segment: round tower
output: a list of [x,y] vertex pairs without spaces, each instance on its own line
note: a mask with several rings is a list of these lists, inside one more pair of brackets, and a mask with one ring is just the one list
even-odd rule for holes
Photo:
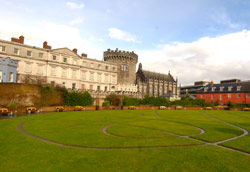
[[122,85],[135,84],[136,76],[136,65],[138,61],[138,55],[133,52],[133,51],[131,52],[118,50],[118,48],[115,49],[117,50],[113,50],[107,49],[109,50],[105,51],[103,57],[104,57],[104,61],[116,63],[118,67],[117,70],[118,74],[117,83]]

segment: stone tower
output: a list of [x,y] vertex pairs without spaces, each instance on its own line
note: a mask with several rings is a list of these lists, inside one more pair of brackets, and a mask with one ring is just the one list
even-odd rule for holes
[[117,68],[118,74],[117,83],[121,85],[128,85],[135,84],[136,76],[136,65],[138,61],[138,55],[133,52],[133,51],[131,52],[118,50],[118,47],[115,51],[113,50],[108,49],[108,50],[104,52],[104,61],[112,62],[117,64],[118,68],[118,70]]

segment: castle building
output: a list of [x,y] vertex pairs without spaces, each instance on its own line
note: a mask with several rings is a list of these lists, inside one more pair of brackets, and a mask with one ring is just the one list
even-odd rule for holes
[[157,96],[168,97],[172,100],[178,99],[179,97],[179,93],[180,91],[178,87],[178,79],[174,80],[173,76],[170,73],[170,71],[167,75],[165,74],[158,73],[147,71],[142,69],[142,65],[140,62],[138,70],[136,74],[136,82],[138,89],[139,94],[142,99],[145,95],[159,97]]
[[[166,93],[172,93],[176,96],[178,94],[177,87],[177,81],[175,81],[171,75],[155,74],[143,71],[147,80],[145,82],[142,78],[139,83],[139,72],[136,73],[136,65],[138,61],[138,55],[133,52],[123,51],[117,49],[113,50],[108,49],[103,55],[103,61],[92,59],[87,57],[87,54],[78,55],[77,49],[60,48],[54,49],[45,41],[43,44],[42,48],[24,44],[24,37],[20,36],[19,38],[11,38],[12,41],[0,40],[0,57],[10,57],[11,60],[18,61],[17,72],[17,83],[46,84],[60,85],[72,90],[85,91],[90,92],[95,101],[95,105],[101,105],[107,95],[113,93],[135,97],[144,97],[141,95],[148,94],[154,96],[160,96]],[[144,92],[138,92],[138,89],[142,89],[142,85],[148,86]],[[152,88],[156,89],[153,91],[150,89]]]

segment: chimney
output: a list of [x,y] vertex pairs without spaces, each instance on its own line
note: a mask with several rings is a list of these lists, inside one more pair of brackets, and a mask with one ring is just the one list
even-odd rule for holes
[[81,56],[87,58],[87,54],[83,53],[82,52]]
[[76,55],[77,53],[77,49],[75,48],[74,47],[73,51]]
[[44,49],[49,49],[50,51],[52,47],[48,45],[47,41],[44,41],[43,46]]
[[210,85],[213,86],[214,84],[213,80],[212,82],[211,80]]
[[17,38],[12,37],[11,40],[12,42],[21,43],[19,44],[24,44],[24,36],[20,36],[19,39]]

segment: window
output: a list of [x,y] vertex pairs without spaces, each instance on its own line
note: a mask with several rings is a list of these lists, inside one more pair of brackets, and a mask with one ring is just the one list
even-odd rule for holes
[[77,78],[77,71],[76,70],[72,70],[72,78]]
[[92,91],[93,89],[93,85],[89,85],[89,90]]
[[112,83],[116,83],[116,76],[112,76]]
[[105,81],[106,83],[110,81],[109,80],[108,77],[110,76],[106,75],[105,76]]
[[[249,98],[250,98],[250,93],[247,93],[246,97]],[[0,70],[0,72],[1,72],[1,71]],[[0,75],[1,75],[1,74],[0,73]]]
[[224,87],[220,87],[220,91],[223,91],[224,89]]
[[101,65],[99,63],[98,65],[98,69],[101,69]]
[[86,80],[86,71],[82,71],[82,75],[81,76],[82,80]]
[[56,67],[53,67],[52,65],[51,70],[51,76],[56,76]]
[[30,63],[26,63],[25,73],[26,72],[27,73],[31,73],[32,71],[32,64]]
[[90,67],[93,68],[94,68],[94,64],[92,62]]
[[107,87],[106,85],[104,91],[106,92],[107,91]]
[[100,86],[97,86],[97,90],[100,91]]
[[66,78],[67,76],[67,69],[66,68],[62,68],[62,77]]
[[0,69],[0,84],[2,81],[2,71]]
[[72,90],[75,90],[76,88],[76,83],[72,83]]
[[214,92],[216,88],[217,87],[212,87],[212,91]]
[[82,64],[85,68],[86,66],[86,61],[83,61]]
[[101,78],[102,74],[98,73],[97,81],[100,82],[102,81],[102,76]]
[[65,87],[65,82],[61,83],[63,84],[63,87]]
[[12,72],[10,72],[9,78],[9,82],[13,82],[14,80],[14,73]]
[[240,98],[241,96],[241,94],[239,92],[237,95],[237,98]]
[[14,48],[14,54],[19,55],[20,54],[20,50],[16,48]]
[[220,100],[222,100],[222,94],[220,94]]
[[123,65],[125,64],[121,65],[121,70],[124,71],[128,71],[128,65]]
[[63,58],[63,62],[67,63],[67,58]]
[[207,92],[208,88],[209,87],[204,87],[204,92]]
[[214,99],[214,95],[212,95],[211,98],[212,102]]
[[55,85],[55,81],[51,81],[51,85]]
[[32,56],[32,51],[27,51],[27,56],[30,57]]
[[43,53],[39,53],[39,57],[38,55],[39,58],[43,58]]
[[117,68],[113,67],[113,71],[117,70],[115,69]]
[[94,72],[90,72],[90,78],[89,76],[90,81],[94,81]]
[[232,91],[232,86],[229,86],[228,89],[228,91]]
[[43,73],[43,65],[39,64],[38,63],[37,70],[37,74],[42,75]]
[[85,89],[85,85],[83,84],[81,84],[81,89],[84,90]]
[[241,86],[237,86],[237,91],[240,91],[241,90]]
[[57,57],[54,55],[52,59],[55,60],[56,60]]
[[5,52],[6,51],[6,47],[4,46],[0,46],[0,52]]
[[108,70],[108,66],[105,66],[105,70]]

